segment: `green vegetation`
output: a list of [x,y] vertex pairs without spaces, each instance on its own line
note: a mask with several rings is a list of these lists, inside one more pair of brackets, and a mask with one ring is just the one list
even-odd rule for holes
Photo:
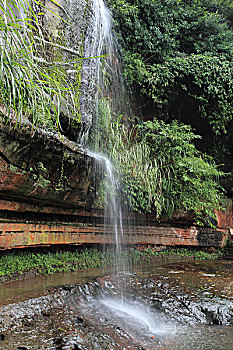
[[[159,219],[160,215],[171,216],[175,210],[189,210],[194,212],[199,223],[201,223],[200,219],[207,216],[214,217],[213,208],[221,209],[222,189],[218,182],[219,178],[223,174],[218,169],[212,158],[198,151],[193,142],[198,139],[189,126],[174,121],[170,124],[157,120],[142,122],[131,128],[130,133],[119,117],[117,121],[112,114],[108,101],[102,100],[99,105],[100,122],[95,137],[95,141],[99,150],[108,154],[114,163],[118,172],[123,191],[123,200],[134,210],[140,212],[155,213]],[[104,199],[103,190],[100,189],[99,198]]]
[[[52,52],[51,48],[57,51],[59,47],[40,25],[40,19],[43,13],[35,14],[30,2],[18,0],[0,0],[0,30],[1,34],[0,57],[1,70],[0,77],[0,112],[2,116],[17,118],[19,125],[24,117],[29,119],[33,125],[40,124],[41,126],[48,127],[59,130],[60,126],[59,118],[63,102],[70,105],[75,113],[75,92],[72,83],[67,79],[66,70],[63,69],[64,62],[56,63],[47,60],[48,56],[46,51]],[[18,15],[23,12],[24,14],[23,19]],[[43,7],[42,3],[38,2],[36,3]],[[77,64],[80,58],[76,57]]]
[[[61,272],[75,271],[79,269],[85,269],[98,267],[113,266],[116,264],[116,252],[112,250],[106,251],[102,251],[95,249],[84,249],[71,252],[72,251],[62,251],[43,253],[34,253],[26,252],[8,253],[0,257],[0,277],[11,276],[14,274],[22,274],[31,271],[35,271],[37,275],[46,275]],[[149,248],[144,251],[140,251],[136,249],[132,248],[127,251],[122,251],[118,257],[117,261],[123,261],[126,263],[137,263],[141,261],[149,262],[156,258],[171,258],[174,256],[189,257],[193,257],[200,260],[211,259],[217,259],[222,256],[221,252],[215,253],[207,253],[203,251],[198,251],[198,252],[186,249],[176,249],[161,251],[154,251],[153,249]]]
[[53,253],[32,253],[28,252],[18,253],[8,253],[0,258],[0,276],[8,276],[16,273],[20,274],[32,270],[36,270],[36,275],[45,275],[57,272],[61,272],[74,271],[78,269],[84,269],[98,267],[110,266],[115,264],[115,252],[105,252],[94,249],[86,249],[84,250],[78,250],[74,252],[68,251],[60,251]]
[[197,260],[216,260],[222,258],[223,254],[221,251],[215,253],[211,253],[203,251],[195,251],[184,248],[176,249],[169,249],[161,251],[156,251],[150,248],[148,248],[144,251],[140,252],[140,256],[144,258],[145,261],[150,262],[153,257],[156,258],[165,258],[163,257],[170,259],[174,257],[174,256],[187,257],[192,257],[196,259]]
[[[155,213],[158,219],[161,215],[170,216],[177,210],[193,211],[200,224],[202,218],[213,216],[213,208],[220,209],[222,190],[218,183],[219,177],[223,175],[211,157],[199,151],[195,146],[201,139],[184,122],[198,126],[201,119],[207,121],[207,133],[211,130],[210,142],[213,150],[228,152],[233,144],[232,126],[233,104],[232,57],[233,48],[232,13],[232,2],[225,0],[195,0],[191,1],[179,0],[118,0],[109,2],[115,18],[115,27],[123,48],[124,75],[127,81],[143,99],[153,105],[154,114],[149,116],[150,121],[145,122],[139,121],[128,131],[120,117],[116,119],[112,114],[109,100],[100,101],[98,129],[94,141],[100,151],[108,154],[115,164],[123,190],[122,200],[136,212]],[[36,14],[28,1],[0,0],[0,9],[2,13],[0,20],[1,43],[0,50],[1,71],[0,76],[0,114],[17,118],[19,124],[24,116],[34,124],[59,130],[60,126],[59,118],[64,101],[75,111],[78,122],[80,118],[79,104],[81,59],[77,58],[73,64],[77,72],[74,87],[67,77],[61,42],[55,42],[41,25],[39,18],[44,13]],[[36,181],[37,186],[44,187],[48,182],[42,177],[46,172],[42,169]],[[99,205],[106,199],[103,187],[97,192]],[[63,162],[62,162],[60,186],[65,179]],[[23,10],[24,18],[18,19],[18,13]],[[83,32],[80,43],[84,40]]]
[[136,94],[141,96],[141,101],[147,104],[148,108],[141,110],[146,113],[153,108],[154,117],[161,118],[168,122],[177,119],[196,128],[198,133],[204,136],[206,142],[198,143],[205,150],[222,160],[228,152],[232,152],[233,140],[232,122],[233,108],[233,77],[232,73],[233,45],[233,0],[143,0],[109,0],[108,2],[112,9],[115,21],[115,28],[123,49],[124,74],[127,82],[134,90]]
[[[154,213],[158,218],[162,216],[172,216],[175,211],[194,211],[197,224],[203,224],[209,216],[215,218],[214,209],[221,210],[223,191],[219,183],[224,173],[221,169],[232,170],[232,164],[222,164],[233,150],[233,76],[232,72],[233,54],[233,1],[227,0],[163,0],[107,0],[113,12],[115,29],[123,50],[124,77],[136,97],[136,106],[141,112],[140,118],[136,117],[129,131],[122,122],[124,118],[113,115],[110,107],[112,101],[105,99],[99,103],[99,115],[100,119],[95,137],[96,149],[108,155],[115,165],[123,190],[122,199],[132,210],[143,213]],[[103,188],[99,188],[99,206],[105,199]],[[202,136],[196,136],[195,129]]]

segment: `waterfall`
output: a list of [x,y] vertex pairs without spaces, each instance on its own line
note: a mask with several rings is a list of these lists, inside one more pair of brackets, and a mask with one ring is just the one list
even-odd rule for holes
[[129,99],[122,74],[121,57],[119,45],[113,32],[113,22],[111,12],[105,5],[103,0],[92,0],[91,5],[91,17],[89,21],[91,24],[86,36],[84,48],[85,57],[95,57],[91,60],[84,61],[83,65],[82,82],[83,89],[82,90],[82,110],[83,126],[78,141],[82,144],[86,144],[91,127],[98,128],[98,116],[99,100],[102,98],[109,98],[111,101],[111,107],[115,115],[126,115],[123,119],[127,123],[127,115],[130,115],[130,104]]
[[[93,20],[92,27],[88,33],[86,41],[86,51],[91,56],[97,56],[96,60],[89,61],[87,66],[82,67],[84,70],[83,79],[86,74],[86,78],[92,79],[91,90],[89,87],[89,95],[94,96],[96,113],[95,111],[91,120],[92,124],[93,134],[97,133],[98,128],[99,100],[102,98],[107,98],[111,100],[111,108],[113,112],[113,116],[119,112],[123,113],[123,109],[127,109],[127,97],[126,90],[122,74],[120,52],[117,41],[113,33],[113,24],[111,12],[105,5],[103,0],[92,0],[92,6]],[[105,223],[105,229],[106,233],[113,231],[115,235],[116,255],[116,259],[117,271],[119,271],[119,264],[125,263],[120,258],[121,246],[123,234],[122,212],[121,207],[119,191],[119,185],[116,179],[113,166],[110,161],[105,155],[99,153],[98,146],[94,141],[91,148],[93,151],[88,150],[88,154],[95,158],[97,171],[102,171],[106,181],[106,188]],[[89,134],[89,126],[82,135],[82,143]],[[101,57],[104,53],[105,57]],[[125,103],[121,103],[124,99]]]
[[95,159],[98,165],[100,165],[100,169],[106,171],[106,177],[108,186],[107,187],[108,191],[107,195],[109,199],[105,207],[105,218],[107,218],[107,221],[105,230],[107,231],[109,224],[113,227],[114,234],[115,234],[116,251],[118,255],[121,250],[121,239],[123,235],[122,212],[119,198],[117,195],[118,189],[118,185],[116,179],[114,175],[114,171],[113,166],[109,159],[104,156],[100,154],[89,151],[87,151],[87,154]]

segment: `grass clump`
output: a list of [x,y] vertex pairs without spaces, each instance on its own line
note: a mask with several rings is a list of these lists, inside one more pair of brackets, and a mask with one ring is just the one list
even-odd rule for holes
[[45,275],[52,274],[56,272],[61,272],[74,271],[78,269],[82,269],[107,266],[112,264],[114,260],[114,254],[109,252],[102,252],[96,249],[92,249],[88,250],[86,249],[79,251],[72,252],[70,251],[63,251],[40,253],[28,252],[12,253],[8,253],[0,258],[0,276],[8,276],[14,274],[20,274],[32,270],[36,270],[36,274],[41,275]]
[[216,260],[222,258],[223,254],[221,250],[215,253],[212,253],[201,250],[196,251],[191,249],[184,248],[180,248],[168,249],[160,251],[153,250],[152,248],[148,248],[141,252],[141,254],[142,258],[146,260],[144,261],[150,262],[152,258],[166,258],[171,259],[175,256],[186,257],[190,257],[199,260]]
[[155,259],[164,258],[170,259],[175,256],[188,257],[193,257],[199,260],[213,260],[221,258],[222,254],[221,252],[213,253],[209,253],[202,251],[194,251],[186,249],[174,249],[161,251],[157,251],[151,248],[148,248],[143,251],[138,250],[133,247],[128,250],[121,251],[117,257],[114,250],[109,250],[103,251],[96,249],[85,249],[73,251],[62,251],[37,253],[31,252],[10,252],[0,257],[0,277],[11,276],[15,274],[23,274],[31,271],[35,271],[36,275],[48,275],[60,272],[76,271],[76,270],[100,267],[114,266],[118,262],[123,262],[127,265],[135,264],[141,262],[150,262]]

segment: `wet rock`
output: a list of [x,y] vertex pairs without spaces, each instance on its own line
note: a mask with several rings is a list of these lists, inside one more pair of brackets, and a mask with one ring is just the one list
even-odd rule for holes
[[56,350],[62,350],[63,348],[64,342],[62,338],[60,337],[58,337],[53,340],[55,341],[53,341],[56,348]]
[[76,323],[83,324],[84,321],[82,317],[77,316],[75,320]]
[[52,315],[48,312],[44,311],[43,310],[41,314],[43,314],[41,315],[45,317],[49,317]]
[[60,288],[66,291],[70,291],[76,288],[76,286],[74,285],[65,285]]
[[75,343],[72,349],[73,350],[82,350],[81,347],[80,347],[77,345]]
[[[122,274],[125,287],[124,298],[137,308],[138,303],[147,309],[147,316],[150,312],[158,318],[158,328],[164,323],[163,333],[154,335],[145,318],[136,328],[137,320],[131,319],[130,315],[126,313],[122,316],[118,314],[121,296],[117,288],[120,277],[113,276],[101,277],[79,286],[71,285],[51,291],[51,294],[6,306],[0,309],[0,334],[4,335],[4,350],[12,350],[11,344],[15,344],[16,349],[23,346],[37,350],[46,349],[66,350],[77,349],[83,350],[98,349],[119,350],[126,349],[137,350],[141,349],[153,350],[157,348],[166,347],[166,340],[163,346],[163,338],[168,339],[174,328],[179,327],[184,327],[184,335],[194,329],[201,329],[203,323],[204,334],[211,329],[211,325],[232,325],[232,300],[218,297],[207,298],[203,292],[197,290],[195,295],[189,292],[188,288],[179,283],[179,279],[173,273],[169,279],[166,274],[158,276],[155,272],[154,276],[140,273],[128,274],[126,279],[124,273]],[[115,301],[113,291],[118,294],[119,300],[114,310],[108,309],[108,303],[105,298]],[[216,327],[221,329],[225,332],[227,327]],[[210,279],[210,275],[204,276],[205,280]],[[38,348],[38,343],[44,345]],[[171,345],[171,349],[178,350]],[[168,326],[172,321],[172,327]],[[104,299],[105,303],[100,303]]]
[[214,311],[206,309],[205,310],[202,306],[201,309],[201,311],[206,315],[206,319],[209,324],[217,325],[221,325],[222,324],[220,320],[219,320],[217,315]]

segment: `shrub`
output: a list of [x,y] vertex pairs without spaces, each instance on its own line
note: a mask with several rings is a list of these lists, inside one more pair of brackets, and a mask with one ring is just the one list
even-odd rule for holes
[[[101,116],[101,120],[107,119],[99,125],[98,136],[98,144],[99,150],[105,153],[112,159],[116,167],[122,187],[124,201],[135,211],[146,213],[155,213],[158,219],[161,215],[172,216],[175,210],[191,210],[195,212],[198,219],[208,216],[214,217],[213,208],[221,209],[222,189],[218,182],[219,178],[223,173],[219,171],[213,159],[197,150],[193,142],[201,137],[194,134],[191,127],[175,121],[169,124],[155,119],[153,121],[143,122],[131,128],[130,132],[120,119],[116,120],[110,113],[108,101],[103,100],[101,109],[102,113],[107,112]],[[101,137],[102,132],[106,137]]]

